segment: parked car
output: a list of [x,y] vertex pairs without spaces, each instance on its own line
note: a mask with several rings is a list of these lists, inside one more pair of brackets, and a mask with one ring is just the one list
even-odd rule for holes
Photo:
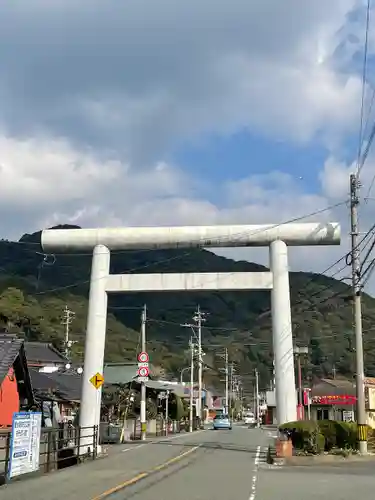
[[223,414],[221,415],[216,415],[213,421],[213,429],[216,430],[224,429],[231,430],[232,428],[232,423],[228,415]]
[[248,413],[244,418],[245,425],[248,425],[250,427],[254,427],[256,425],[256,421],[255,417],[253,413]]

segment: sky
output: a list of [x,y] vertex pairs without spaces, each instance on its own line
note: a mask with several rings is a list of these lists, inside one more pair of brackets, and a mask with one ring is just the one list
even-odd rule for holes
[[[197,0],[16,0],[0,3],[0,198],[2,237],[17,240],[22,234],[61,223],[77,224],[84,227],[121,226],[283,223],[348,200],[349,174],[355,168],[359,139],[362,86],[362,68],[366,13],[364,0],[233,0],[229,1]],[[348,208],[345,204],[304,220],[330,220],[342,223],[343,243],[338,248],[294,248],[290,253],[291,269],[322,272],[348,250]],[[375,188],[369,190],[375,171],[375,153],[372,149],[361,175],[363,201],[359,209],[362,232],[372,224],[375,207]],[[375,11],[373,7],[368,49],[368,71],[365,89],[364,115],[368,123],[365,140],[375,119],[375,104],[370,108],[375,82]],[[225,249],[219,253],[235,258],[268,263],[267,249]],[[368,289],[375,292],[373,280]]]

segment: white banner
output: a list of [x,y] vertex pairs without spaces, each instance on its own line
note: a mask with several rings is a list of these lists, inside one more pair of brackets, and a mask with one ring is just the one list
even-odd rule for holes
[[13,415],[12,431],[10,449],[10,457],[8,473],[9,478],[36,471],[39,469],[40,438],[41,434],[42,413],[20,412]]

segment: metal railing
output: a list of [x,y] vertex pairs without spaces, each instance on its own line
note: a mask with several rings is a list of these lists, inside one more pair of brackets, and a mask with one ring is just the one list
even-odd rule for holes
[[[102,422],[100,432],[100,444],[117,444],[124,441],[135,441],[141,439],[141,424],[139,418],[137,419],[129,419],[124,422]],[[147,438],[162,437],[173,434],[177,434],[183,432],[189,432],[189,420],[183,420],[179,421],[173,420],[169,420],[167,425],[165,418],[158,416],[157,418],[148,420],[146,434]],[[198,418],[193,421],[193,431],[202,428]]]
[[[43,428],[41,433],[39,455],[39,473],[46,473],[75,465],[85,460],[90,459],[95,460],[97,456],[98,440],[98,430],[97,426],[89,427],[77,427],[66,425],[55,428]],[[7,480],[10,462],[11,429],[0,430],[0,484],[4,484]],[[84,436],[84,444],[82,444],[83,439],[80,438]],[[85,447],[85,453],[81,448]]]

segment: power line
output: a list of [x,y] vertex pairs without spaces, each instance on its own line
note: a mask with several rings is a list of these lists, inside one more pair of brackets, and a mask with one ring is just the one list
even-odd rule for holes
[[358,149],[357,166],[357,175],[358,177],[366,159],[367,154],[363,162],[362,153],[363,127],[364,115],[364,105],[366,86],[367,69],[368,49],[369,27],[370,20],[371,0],[367,0],[366,15],[365,31],[364,50],[363,62],[362,75],[362,86],[361,101],[360,116],[359,139]]

